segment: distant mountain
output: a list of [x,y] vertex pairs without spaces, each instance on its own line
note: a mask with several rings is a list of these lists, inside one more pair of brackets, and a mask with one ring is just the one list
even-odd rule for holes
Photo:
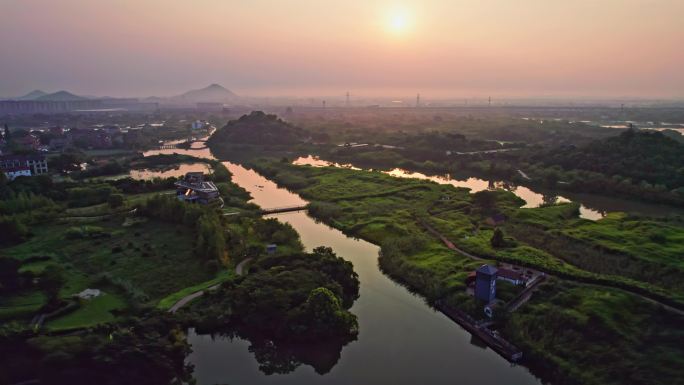
[[75,95],[67,91],[59,91],[54,93],[44,95],[34,99],[40,101],[74,101],[87,100],[87,98]]
[[34,90],[23,96],[16,98],[16,100],[34,100],[40,97],[47,95],[47,93],[41,90]]
[[220,85],[216,84],[212,84],[204,88],[190,91],[176,97],[191,102],[230,102],[239,98],[236,94]]

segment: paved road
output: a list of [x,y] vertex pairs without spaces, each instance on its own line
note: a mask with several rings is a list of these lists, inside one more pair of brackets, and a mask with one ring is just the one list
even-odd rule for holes
[[[174,313],[188,303],[197,298],[203,295],[206,291],[210,291],[215,290],[221,285],[217,284],[205,289],[203,289],[190,294],[182,298],[171,307],[167,312]],[[247,258],[236,266],[235,270],[237,275],[242,275],[246,273],[245,267],[253,258]]]
[[249,263],[253,258],[246,258],[246,259],[240,262],[236,267],[236,274],[238,275],[242,275],[247,272],[243,270],[248,262]]
[[532,178],[529,177],[526,173],[519,169],[517,171],[523,178],[527,180],[531,180]]
[[[167,312],[174,313],[182,307],[191,301],[203,295],[205,290],[200,290],[184,297],[174,304]],[[207,290],[211,290],[215,289],[220,285],[216,285],[207,289]]]

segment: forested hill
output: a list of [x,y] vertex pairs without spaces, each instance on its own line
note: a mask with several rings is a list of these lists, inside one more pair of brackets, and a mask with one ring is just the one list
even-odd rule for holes
[[558,165],[567,170],[585,170],[601,173],[611,177],[617,175],[626,178],[630,178],[633,183],[647,182],[653,185],[661,185],[671,190],[684,186],[684,145],[658,132],[628,130],[617,136],[595,141],[586,146],[567,148],[569,147],[558,148],[534,156],[535,160],[549,166]]
[[219,129],[209,140],[209,146],[234,143],[275,145],[282,144],[294,144],[302,141],[309,136],[306,131],[300,128],[290,124],[280,119],[275,115],[266,114],[260,111],[253,111],[248,115],[244,115],[237,120],[229,121],[227,125]]

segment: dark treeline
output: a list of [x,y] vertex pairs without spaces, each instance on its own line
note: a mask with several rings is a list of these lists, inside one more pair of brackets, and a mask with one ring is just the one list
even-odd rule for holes
[[280,119],[275,115],[268,115],[260,111],[255,111],[248,115],[245,115],[236,120],[231,121],[225,126],[217,130],[215,134],[211,137],[208,143],[210,146],[231,143],[237,143],[267,145],[281,145],[294,144],[303,140],[308,136],[305,130],[290,124]]

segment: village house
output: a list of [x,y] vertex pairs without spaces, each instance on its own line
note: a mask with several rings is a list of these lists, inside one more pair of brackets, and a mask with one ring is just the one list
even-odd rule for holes
[[2,170],[7,178],[7,179],[11,181],[20,176],[31,176],[31,172],[29,168],[24,166],[22,167],[10,168],[4,169]]
[[53,135],[57,136],[61,136],[64,135],[64,129],[60,126],[54,126],[49,128],[48,127],[48,132]]
[[[43,155],[36,154],[34,155],[4,155],[0,156],[0,170],[6,174],[9,179],[13,179],[19,176],[28,176],[46,174],[48,171],[48,167],[46,157]],[[28,170],[28,175],[26,173]]]
[[72,129],[68,131],[67,136],[68,140],[76,146],[82,148],[103,149],[112,147],[112,140],[110,135],[106,132],[102,130],[84,129]]
[[497,279],[507,281],[517,286],[526,284],[527,280],[521,273],[513,270],[502,268],[498,269]]
[[13,139],[14,143],[22,148],[31,150],[35,150],[39,148],[40,146],[40,140],[35,136],[30,134],[25,136]]
[[183,179],[176,182],[177,194],[178,199],[185,202],[207,204],[216,201],[220,199],[218,190],[214,183],[210,181],[204,181],[204,174],[201,172],[188,172]]

